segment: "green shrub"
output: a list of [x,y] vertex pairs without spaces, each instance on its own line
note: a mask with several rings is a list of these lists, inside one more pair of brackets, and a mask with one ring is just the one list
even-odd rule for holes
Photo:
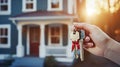
[[47,56],[44,61],[44,67],[57,67],[57,63],[58,63],[53,56]]

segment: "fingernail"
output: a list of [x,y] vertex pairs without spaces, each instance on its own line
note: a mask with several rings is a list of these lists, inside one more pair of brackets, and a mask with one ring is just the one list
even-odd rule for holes
[[88,42],[90,41],[90,37],[88,36],[86,36],[85,41]]

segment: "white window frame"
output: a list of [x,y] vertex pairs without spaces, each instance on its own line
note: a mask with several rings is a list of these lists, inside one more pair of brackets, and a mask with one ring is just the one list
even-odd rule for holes
[[33,0],[33,2],[30,2],[33,3],[33,9],[26,9],[26,3],[30,3],[28,2],[26,1],[28,0],[22,0],[22,11],[25,12],[30,12],[38,10],[37,9],[37,0]]
[[11,41],[10,43],[11,39],[11,26],[8,24],[4,24],[6,25],[0,25],[0,28],[7,28],[8,32],[7,39],[8,37],[8,43],[6,44],[0,44],[0,48],[10,48],[11,46]]
[[47,10],[50,11],[62,11],[63,9],[63,0],[58,0],[60,5],[59,6],[61,7],[57,8],[52,8],[51,5],[52,0],[48,0],[48,5],[46,6],[48,6]]
[[2,5],[7,4],[8,6],[8,10],[6,11],[1,11],[1,8],[0,11],[0,15],[10,15],[11,13],[11,0],[8,0],[8,3],[0,3],[1,5],[4,4]]
[[62,46],[62,26],[60,25],[57,26],[60,28],[60,42],[57,44],[51,43],[51,30],[52,32],[51,27],[55,27],[53,26],[49,26],[48,29],[49,27],[48,39],[48,45],[51,46]]

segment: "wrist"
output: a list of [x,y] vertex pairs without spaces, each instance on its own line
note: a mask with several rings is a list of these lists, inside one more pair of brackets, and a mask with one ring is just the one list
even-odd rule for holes
[[108,55],[109,57],[109,52],[111,52],[111,49],[113,40],[110,38],[109,38],[107,43],[104,45],[106,45],[106,49],[104,51],[104,56],[106,59]]
[[119,43],[116,41],[110,38],[109,42],[107,43],[107,47],[105,51],[104,52],[104,57],[120,65],[120,50],[119,52],[120,47],[120,43]]

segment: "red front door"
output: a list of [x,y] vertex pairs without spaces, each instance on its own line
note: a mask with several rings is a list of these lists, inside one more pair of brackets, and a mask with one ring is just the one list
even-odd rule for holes
[[39,52],[40,38],[40,30],[39,26],[33,26],[35,27],[30,27],[30,56],[39,56]]

